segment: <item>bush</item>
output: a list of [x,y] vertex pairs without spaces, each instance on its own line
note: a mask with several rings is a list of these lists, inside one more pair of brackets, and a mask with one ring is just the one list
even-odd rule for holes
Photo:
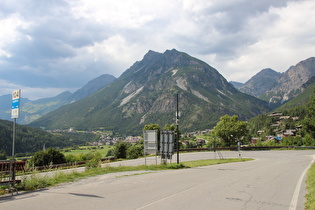
[[92,158],[88,161],[86,163],[86,168],[88,169],[95,168],[99,168],[101,165],[101,159],[102,157],[100,153],[98,152],[96,152],[92,154]]
[[209,148],[214,148],[215,145],[216,149],[218,147],[222,147],[224,146],[224,142],[223,142],[220,140],[214,139],[216,138],[212,138],[208,140],[206,144],[206,147]]
[[134,145],[128,148],[126,154],[127,158],[130,159],[135,159],[140,157],[143,156],[144,152],[143,149],[143,145],[139,144],[135,144],[137,145]]
[[126,158],[127,156],[127,150],[129,146],[126,142],[121,141],[117,143],[114,148],[114,156],[117,158]]
[[262,146],[278,146],[279,144],[275,141],[277,140],[268,140],[264,142],[263,141]]
[[35,166],[46,166],[52,164],[58,164],[65,163],[66,161],[66,159],[63,153],[62,153],[58,150],[54,148],[50,148],[46,151],[39,151],[35,153],[31,160],[31,163]]
[[0,160],[6,160],[7,159],[6,152],[3,150],[1,150],[0,153]]
[[78,156],[71,154],[70,154],[66,155],[65,159],[66,157],[66,162],[68,163],[80,161],[78,160]]
[[77,155],[77,160],[80,161],[87,161],[87,155],[82,153]]
[[109,149],[106,155],[106,157],[114,156],[114,150],[113,149]]
[[302,146],[303,144],[303,140],[302,138],[298,136],[294,137],[295,136],[292,136],[288,137],[284,137],[282,140],[282,145],[287,146]]
[[307,146],[315,146],[315,140],[313,139],[312,138],[309,134],[306,134],[304,138],[304,144]]

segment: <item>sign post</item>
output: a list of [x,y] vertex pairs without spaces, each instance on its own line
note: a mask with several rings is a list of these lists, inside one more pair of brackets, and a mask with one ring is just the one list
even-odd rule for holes
[[170,159],[171,162],[171,160],[174,153],[174,145],[175,141],[174,140],[175,132],[173,131],[161,131],[160,137],[161,145],[161,159],[164,159],[163,163],[164,161],[164,163],[168,162],[165,160]]
[[[146,154],[155,154],[155,156],[157,155],[158,147],[158,131],[156,130],[145,130],[143,131],[144,139],[144,150],[145,164],[146,166]],[[156,165],[157,163],[157,156],[156,158]]]
[[15,119],[14,120],[13,127],[13,133],[12,148],[12,152],[11,169],[11,179],[13,182],[13,186],[15,183],[15,168],[13,164],[14,164],[15,158],[15,146],[16,128],[16,119],[19,118],[20,112],[20,101],[21,91],[20,89],[18,90],[13,91],[12,96],[12,103],[11,118]]
[[179,132],[179,116],[180,118],[179,113],[179,96],[177,93],[176,98],[176,103],[177,101],[176,106],[176,139],[177,155],[177,164],[179,164],[179,141],[180,137]]

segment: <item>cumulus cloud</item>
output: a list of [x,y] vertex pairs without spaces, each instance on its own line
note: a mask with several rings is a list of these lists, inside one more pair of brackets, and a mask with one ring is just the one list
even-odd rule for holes
[[26,96],[43,95],[52,96],[60,91],[78,89],[91,80],[102,74],[108,73],[117,77],[135,62],[141,59],[148,50],[163,52],[167,49],[175,48],[205,61],[216,69],[229,80],[234,80],[244,82],[263,68],[269,67],[279,71],[285,71],[289,66],[314,55],[314,42],[315,32],[311,29],[315,22],[313,15],[315,8],[315,2],[310,0],[266,0],[262,1],[242,0],[176,0],[172,1],[164,0],[159,1],[147,0],[119,0],[115,1],[107,0],[76,0],[43,1],[29,0],[22,1],[14,0],[3,0],[0,10],[0,77],[3,89],[1,95],[5,89],[5,85],[24,87]]

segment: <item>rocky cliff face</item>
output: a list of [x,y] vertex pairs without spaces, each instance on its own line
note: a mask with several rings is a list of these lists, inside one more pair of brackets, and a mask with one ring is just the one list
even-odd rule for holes
[[283,74],[277,80],[275,85],[268,91],[267,90],[266,94],[262,97],[268,100],[272,104],[281,104],[293,98],[303,91],[303,85],[313,76],[315,76],[315,56],[300,62],[296,65],[291,67]]

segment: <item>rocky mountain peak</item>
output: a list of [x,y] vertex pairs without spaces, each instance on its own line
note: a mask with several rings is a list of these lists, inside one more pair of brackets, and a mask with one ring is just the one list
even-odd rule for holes
[[255,75],[243,85],[239,88],[240,91],[247,94],[257,97],[265,93],[272,87],[274,86],[281,73],[275,71],[275,70],[268,68],[261,70],[260,72]]
[[302,86],[313,76],[315,76],[315,57],[312,57],[300,62],[294,66],[291,67],[277,79],[277,81],[273,88],[272,88],[267,92],[265,97],[268,99],[270,103],[275,104],[281,104],[293,98],[302,92],[303,88]]

